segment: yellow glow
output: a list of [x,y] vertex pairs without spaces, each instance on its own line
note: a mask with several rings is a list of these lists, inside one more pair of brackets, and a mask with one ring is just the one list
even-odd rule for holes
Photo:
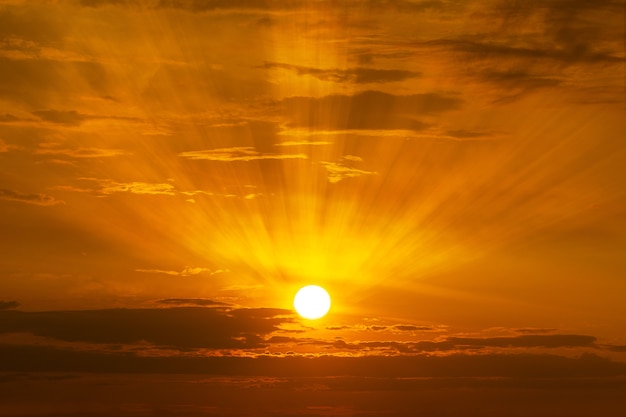
[[300,316],[307,319],[318,319],[326,315],[330,308],[331,304],[331,300],[328,292],[321,287],[316,285],[309,285],[300,289],[297,293],[294,299],[294,307]]

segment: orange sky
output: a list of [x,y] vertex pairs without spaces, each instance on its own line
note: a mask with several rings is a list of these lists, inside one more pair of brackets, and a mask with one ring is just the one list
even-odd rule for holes
[[[144,0],[73,0],[41,1],[0,0],[0,350],[9,361],[0,365],[0,416],[101,415],[142,416],[338,415],[352,416],[465,415],[618,416],[626,406],[621,391],[626,385],[626,279],[625,4],[623,0],[386,0]],[[315,322],[301,319],[291,309],[296,289],[308,284],[325,286],[334,301],[328,316]],[[104,383],[107,402],[95,390]]]

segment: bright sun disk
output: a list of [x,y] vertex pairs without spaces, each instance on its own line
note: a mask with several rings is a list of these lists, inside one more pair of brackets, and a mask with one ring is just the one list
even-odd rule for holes
[[303,287],[296,293],[293,305],[298,314],[304,318],[309,319],[317,319],[322,317],[329,311],[331,304],[331,300],[327,291],[321,287],[316,285],[308,285]]

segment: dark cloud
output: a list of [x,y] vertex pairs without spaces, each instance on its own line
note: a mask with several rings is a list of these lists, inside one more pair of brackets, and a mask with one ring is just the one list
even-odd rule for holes
[[173,348],[213,348],[217,349],[240,348],[255,348],[264,346],[262,337],[278,329],[279,324],[292,321],[287,316],[291,311],[276,309],[238,309],[225,312],[211,308],[189,307],[162,309],[121,309],[77,311],[24,312],[14,311],[0,311],[0,333],[27,332],[40,336],[66,341],[117,344],[129,344],[143,341],[159,346],[165,346]]
[[396,325],[392,327],[396,330],[405,331],[430,331],[434,330],[434,328],[429,326],[424,326],[404,325]]
[[75,110],[70,110],[66,111],[60,110],[38,110],[36,111],[30,112],[42,120],[52,123],[72,126],[79,125],[87,120],[102,119],[138,121],[139,119],[133,117],[115,116],[100,116],[81,113]]
[[493,134],[487,132],[483,132],[463,129],[458,129],[454,130],[449,130],[444,133],[453,138],[462,139],[466,139],[487,138],[493,136]]
[[515,329],[516,332],[526,334],[531,334],[550,333],[555,331],[558,329],[552,328],[518,328],[520,329]]
[[432,93],[405,95],[394,95],[377,91],[366,91],[352,95],[332,95],[319,98],[305,97],[292,97],[282,100],[283,113],[290,121],[291,125],[297,127],[315,127],[319,129],[342,130],[375,130],[398,129],[421,131],[431,126],[417,119],[425,115],[431,115],[459,108],[464,101],[456,97]]
[[467,39],[442,39],[424,42],[424,46],[438,47],[449,50],[468,54],[468,58],[477,60],[511,58],[536,59],[548,59],[565,62],[610,63],[624,62],[624,58],[613,54],[612,52],[596,51],[588,51],[584,52],[553,48],[547,46],[534,48],[508,45],[487,40],[483,41],[478,41]]
[[4,200],[20,202],[28,204],[36,205],[41,206],[51,206],[61,204],[65,203],[64,202],[53,197],[45,194],[37,193],[24,193],[16,191],[4,189],[0,189],[0,200]]
[[195,12],[201,12],[225,10],[272,10],[291,9],[302,6],[302,2],[295,0],[282,0],[270,2],[266,0],[159,0],[156,7],[161,8],[167,8],[180,9]]
[[[90,93],[96,96],[110,95],[109,89],[110,85],[109,79],[110,75],[102,64],[94,62],[58,61],[47,59],[13,60],[0,56],[0,97],[12,101],[21,105],[25,104],[33,108],[46,108],[49,104],[49,96],[56,96],[64,99],[78,95],[83,96]],[[90,87],[86,91],[83,82]],[[68,77],[67,74],[75,74],[75,77]]]
[[53,123],[69,125],[78,125],[92,117],[78,112],[74,110],[67,111],[51,110],[38,110],[31,113],[36,116],[45,121]]
[[[450,352],[484,350],[499,348],[513,349],[518,348],[589,348],[596,349],[596,338],[592,336],[580,335],[523,335],[512,337],[494,337],[480,338],[448,337],[441,340],[433,341],[404,342],[400,341],[376,341],[346,342],[342,340],[331,342],[326,342],[327,346],[340,351],[345,350],[356,352],[377,351],[408,353],[441,352]],[[422,330],[431,331],[435,329],[425,326],[400,325],[392,327],[397,330],[408,331]]]
[[448,337],[444,342],[440,342],[443,346],[448,345],[458,348],[487,347],[541,347],[546,348],[569,347],[596,347],[595,343],[596,338],[592,336],[582,335],[558,335],[525,335],[513,337],[468,338],[456,337]]
[[553,355],[540,354],[536,355],[528,354],[511,355],[505,354],[468,355],[458,354],[446,356],[421,355],[346,357],[335,356],[305,357],[295,355],[282,357],[262,356],[256,358],[227,356],[171,356],[147,357],[124,353],[106,353],[94,351],[68,350],[47,346],[0,345],[0,372],[44,372],[157,373],[178,373],[244,376],[305,377],[342,376],[376,377],[504,377],[527,378],[563,378],[608,377],[626,375],[626,364],[589,354],[576,358],[569,358]]
[[419,72],[400,70],[381,69],[371,68],[331,69],[322,69],[288,64],[268,62],[264,64],[264,68],[276,68],[288,70],[294,72],[298,75],[308,75],[323,81],[327,81],[341,83],[345,83],[349,82],[359,84],[396,82],[421,76]]
[[0,299],[0,310],[3,310],[17,308],[20,304],[16,301],[1,301]]
[[603,347],[606,348],[608,350],[615,352],[625,352],[626,354],[626,345],[607,345]]
[[8,123],[20,121],[21,119],[9,113],[4,113],[6,114],[0,114],[0,123]]
[[192,305],[206,307],[226,307],[231,305],[229,304],[220,302],[207,299],[188,299],[171,298],[167,299],[156,300],[160,304],[171,305]]

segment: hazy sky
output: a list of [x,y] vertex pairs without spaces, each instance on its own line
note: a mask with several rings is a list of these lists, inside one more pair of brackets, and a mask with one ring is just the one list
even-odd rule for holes
[[[625,2],[621,0],[72,0],[38,1],[0,0],[0,416],[508,416],[622,416],[626,405],[626,104]],[[328,315],[317,322],[301,319],[291,308],[296,290],[309,283],[326,287],[334,303]]]

